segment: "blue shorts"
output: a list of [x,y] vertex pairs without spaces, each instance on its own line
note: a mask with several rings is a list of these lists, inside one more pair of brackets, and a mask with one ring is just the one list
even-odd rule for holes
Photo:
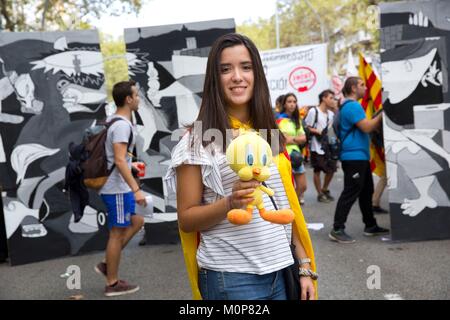
[[301,166],[296,169],[292,168],[293,175],[294,174],[301,174],[305,173],[305,168],[303,163]]
[[113,227],[127,227],[131,225],[131,216],[135,215],[135,199],[133,191],[128,193],[120,194],[102,194],[101,197],[107,208],[107,213],[108,228],[110,229]]

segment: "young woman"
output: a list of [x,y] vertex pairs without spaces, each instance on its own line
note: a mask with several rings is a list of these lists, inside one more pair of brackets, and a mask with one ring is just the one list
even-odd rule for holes
[[284,95],[279,95],[281,96],[278,96],[275,102],[275,117],[277,120],[280,116],[282,102]]
[[[172,161],[165,179],[169,187],[177,193],[178,220],[185,258],[194,298],[213,299],[286,299],[285,287],[282,270],[294,262],[289,247],[291,241],[296,247],[296,254],[299,259],[303,258],[302,268],[315,270],[314,255],[305,222],[293,190],[288,161],[280,155],[284,138],[278,134],[277,162],[270,167],[271,176],[266,182],[269,187],[275,190],[274,200],[280,209],[290,207],[296,213],[295,222],[286,226],[273,224],[261,219],[257,210],[253,211],[253,219],[247,225],[233,225],[227,219],[227,212],[232,209],[245,207],[253,199],[248,197],[259,183],[255,180],[248,182],[241,182],[238,177],[228,166],[225,155],[226,137],[231,137],[230,129],[277,129],[270,103],[269,92],[258,51],[251,40],[239,34],[229,34],[219,38],[212,46],[208,59],[202,102],[197,121],[188,129],[172,152]],[[314,299],[316,295],[315,282],[307,275],[301,278],[302,298]],[[219,134],[213,139],[202,138],[208,129],[215,129]],[[263,201],[266,209],[273,210],[274,206],[267,196]],[[274,135],[267,134],[269,145]],[[239,134],[239,130],[234,130],[233,135]],[[196,127],[200,122],[201,128]]]
[[286,148],[291,158],[293,171],[295,182],[295,188],[301,204],[304,204],[304,193],[307,188],[307,183],[303,161],[302,151],[299,145],[304,145],[306,142],[306,137],[300,116],[296,96],[292,93],[288,93],[283,97],[281,112],[282,117],[278,122],[278,126],[285,136],[286,140]]

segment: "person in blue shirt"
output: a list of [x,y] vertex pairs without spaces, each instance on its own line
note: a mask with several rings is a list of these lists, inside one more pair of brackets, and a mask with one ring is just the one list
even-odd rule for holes
[[337,203],[334,220],[334,225],[332,230],[329,234],[330,239],[342,243],[352,243],[356,241],[344,231],[347,218],[351,208],[358,198],[360,208],[365,226],[364,233],[365,236],[374,236],[388,233],[389,230],[378,226],[372,209],[373,180],[370,165],[370,142],[369,133],[380,128],[382,117],[380,112],[375,118],[367,119],[364,109],[358,100],[363,98],[367,89],[362,79],[358,77],[349,77],[345,82],[343,89],[345,100],[339,112],[340,122],[340,132],[339,136],[342,146],[340,157],[344,174],[344,188]]

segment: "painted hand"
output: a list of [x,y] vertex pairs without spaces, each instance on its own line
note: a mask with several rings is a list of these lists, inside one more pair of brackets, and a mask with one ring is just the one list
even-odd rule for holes
[[418,11],[420,12],[417,14],[410,15],[409,20],[409,24],[421,27],[428,27],[429,25],[429,21],[428,17],[424,15],[422,11]]

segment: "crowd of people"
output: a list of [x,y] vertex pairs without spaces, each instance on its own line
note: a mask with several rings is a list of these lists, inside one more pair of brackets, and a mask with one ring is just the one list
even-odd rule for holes
[[[344,99],[341,103],[332,90],[328,89],[321,92],[318,97],[318,105],[299,107],[295,93],[289,93],[277,97],[274,111],[280,131],[286,136],[286,148],[290,156],[297,193],[301,204],[304,204],[304,194],[307,188],[305,165],[309,164],[313,170],[313,180],[318,202],[329,203],[336,199],[330,192],[329,187],[338,166],[338,160],[332,157],[329,146],[329,133],[333,127],[335,115],[340,117],[339,125],[341,129],[340,139],[342,148],[339,159],[344,173],[344,182],[343,191],[337,201],[333,228],[329,235],[330,239],[342,243],[351,243],[355,240],[344,231],[346,219],[353,204],[358,198],[365,226],[364,233],[367,236],[386,234],[390,231],[378,226],[374,217],[374,213],[387,213],[388,211],[380,206],[381,196],[386,185],[386,176],[381,177],[374,191],[372,175],[370,168],[369,133],[380,129],[381,123],[381,113],[372,119],[367,119],[363,107],[357,102],[364,96],[366,89],[363,80],[357,77],[349,77],[346,81],[343,89]],[[322,182],[321,172],[324,176]]]

